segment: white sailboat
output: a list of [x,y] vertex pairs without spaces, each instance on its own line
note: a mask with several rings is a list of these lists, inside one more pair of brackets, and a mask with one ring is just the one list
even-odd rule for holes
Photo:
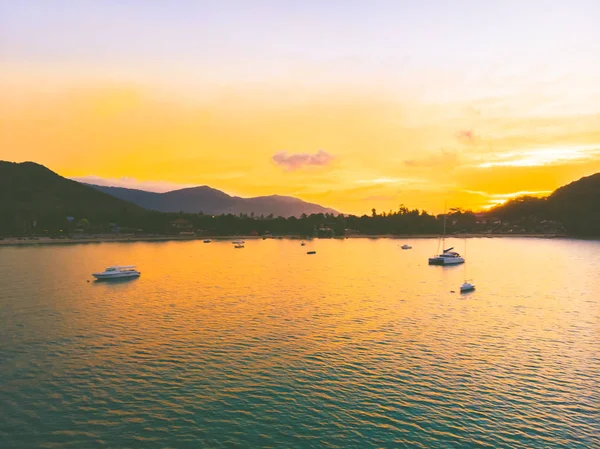
[[[475,290],[475,284],[467,280],[467,265],[465,264],[464,276],[465,278],[464,283],[461,285],[460,290],[461,293],[465,293],[470,292]],[[467,242],[465,238],[465,257],[466,255],[466,246]]]
[[[444,211],[444,215],[443,234],[441,239],[442,245],[442,253],[436,256],[432,257],[428,259],[429,265],[440,265],[444,266],[449,265],[455,265],[464,263],[465,259],[461,257],[459,253],[451,250],[455,249],[452,247],[444,249],[445,244],[446,226],[446,221],[447,215],[445,206]],[[438,244],[438,250],[439,248],[439,242]]]

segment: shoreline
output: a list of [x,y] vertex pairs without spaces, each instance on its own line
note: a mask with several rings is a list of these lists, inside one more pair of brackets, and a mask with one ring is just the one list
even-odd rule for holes
[[[566,234],[548,233],[549,234],[541,233],[464,233],[460,234],[446,235],[445,239],[460,238],[545,238],[549,239],[556,238],[576,238]],[[382,234],[373,236],[367,235],[354,235],[343,237],[346,238],[377,238],[400,239],[434,239],[441,238],[441,235],[435,234],[410,234],[404,235]]]
[[[41,237],[36,239],[26,238],[7,238],[0,240],[0,247],[5,246],[63,245],[78,244],[142,242],[198,241],[209,239],[213,241],[230,241],[242,239],[247,240],[262,240],[262,236],[218,236],[214,237],[204,236],[123,236],[118,237],[106,236],[97,236],[99,237],[54,239],[47,237]],[[572,237],[565,234],[541,234],[537,233],[525,234],[521,233],[517,234],[492,233],[482,234],[466,233],[468,234],[457,234],[446,236],[446,239],[459,238],[542,238],[546,239],[563,238],[577,239],[577,237]],[[440,235],[430,234],[404,235],[382,234],[380,235],[353,235],[336,237],[332,239],[391,239],[395,240],[408,239],[438,239]],[[281,239],[300,240],[304,239],[299,235],[269,237],[267,240],[277,240]],[[330,240],[328,237],[322,240]]]

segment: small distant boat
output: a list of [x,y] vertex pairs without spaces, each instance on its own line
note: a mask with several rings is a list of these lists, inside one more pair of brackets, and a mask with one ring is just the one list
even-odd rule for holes
[[401,246],[401,249],[405,250],[412,249],[412,246],[405,244]]
[[311,255],[312,254],[316,254],[316,251],[312,250],[314,251],[308,251],[307,254]]
[[[470,292],[475,290],[475,285],[469,281],[467,281],[467,264],[465,264],[464,269],[465,282],[462,284],[460,288],[460,292],[463,293]],[[465,238],[465,254],[466,256],[467,246],[467,241]]]
[[119,279],[139,277],[141,274],[139,271],[135,270],[136,266],[113,266],[106,268],[104,272],[98,273],[91,273],[96,279],[101,280]]
[[475,285],[469,282],[465,282],[461,285],[460,290],[461,291],[459,292],[464,293],[476,290],[475,289]]
[[305,246],[305,242],[303,240],[301,243],[301,246]]
[[210,243],[213,241],[210,239],[205,239],[204,238],[203,243]]

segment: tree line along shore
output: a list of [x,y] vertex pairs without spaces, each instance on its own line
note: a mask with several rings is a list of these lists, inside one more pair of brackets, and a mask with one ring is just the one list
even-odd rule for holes
[[373,236],[389,235],[406,236],[452,234],[530,234],[590,237],[600,236],[600,173],[586,177],[558,189],[546,198],[520,197],[487,211],[475,212],[454,207],[444,214],[434,215],[420,209],[410,209],[401,204],[396,210],[381,212],[374,209],[362,216],[328,213],[283,217],[248,214],[220,214],[158,212],[146,209],[74,181],[62,177],[38,164],[30,163],[15,164],[0,161],[0,238],[78,238],[102,235],[167,236],[217,237],[222,236],[300,236],[305,238],[316,237]]
[[[92,236],[59,238],[45,237],[13,237],[0,239],[0,246],[21,246],[44,245],[59,245],[105,243],[150,242],[193,241],[200,241],[205,238],[197,236],[163,235],[120,235],[116,236],[112,235],[104,235],[100,236],[90,235]],[[520,234],[509,233],[505,234],[456,234],[451,237],[457,238],[565,238],[570,237],[564,234]],[[405,235],[401,236],[397,235],[353,235],[342,237],[334,237],[334,239],[428,239],[439,238],[439,235]],[[228,237],[215,237],[213,241],[233,241],[238,239],[251,240],[262,240],[262,237],[250,236],[230,236]],[[282,239],[301,240],[305,240],[307,237],[297,236],[279,236],[273,238],[278,240]]]

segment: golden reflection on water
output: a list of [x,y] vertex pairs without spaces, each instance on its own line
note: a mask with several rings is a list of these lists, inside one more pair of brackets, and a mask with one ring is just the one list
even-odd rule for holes
[[[600,242],[570,240],[469,238],[466,267],[428,267],[427,260],[438,246],[435,240],[346,239],[309,241],[303,248],[297,240],[248,240],[244,249],[235,249],[230,241],[201,242],[113,243],[0,249],[0,276],[11,281],[0,286],[6,318],[10,313],[10,322],[3,322],[5,341],[51,348],[62,342],[59,372],[86,370],[108,379],[139,376],[141,383],[165,384],[169,388],[193,388],[193,396],[166,400],[169,406],[195,398],[208,413],[226,413],[210,404],[221,401],[232,405],[256,389],[276,392],[276,399],[260,398],[279,410],[286,410],[287,401],[344,409],[364,416],[420,410],[432,422],[451,423],[459,409],[468,421],[480,415],[466,411],[478,403],[485,417],[511,428],[514,419],[531,420],[528,425],[545,435],[535,424],[548,419],[555,427],[568,422],[569,410],[579,404],[586,411],[598,396],[600,308]],[[90,273],[114,264],[136,264],[143,275],[138,279],[118,282],[91,282]],[[467,296],[457,293],[466,273],[478,289]],[[380,404],[381,411],[369,411],[344,397]],[[414,425],[415,416],[400,415],[392,426]],[[465,241],[454,239],[447,243],[463,253]],[[553,412],[539,411],[539,404],[546,399]],[[338,414],[328,419],[350,427]],[[412,244],[413,250],[400,250],[402,243]],[[237,405],[241,413],[251,404]]]
[[[282,337],[297,333],[318,345],[321,350],[333,350],[344,343],[335,340],[346,336],[355,342],[392,338],[396,345],[408,340],[421,342],[444,359],[453,357],[458,346],[469,353],[467,343],[492,338],[510,354],[528,357],[527,352],[516,351],[524,334],[550,341],[570,339],[575,346],[579,340],[568,336],[578,321],[599,314],[592,293],[598,294],[598,244],[594,242],[536,240],[532,239],[469,239],[467,273],[477,285],[476,293],[461,296],[456,293],[465,275],[465,267],[430,267],[426,259],[436,248],[434,240],[412,240],[413,251],[401,251],[397,245],[402,241],[379,239],[354,239],[350,240],[313,240],[303,247],[295,240],[249,240],[244,249],[234,249],[231,242],[183,242],[108,244],[16,249],[10,251],[36,253],[39,263],[28,267],[27,273],[43,273],[43,289],[54,291],[72,287],[78,295],[56,295],[56,301],[75,301],[62,307],[80,309],[92,304],[98,307],[101,322],[120,322],[124,328],[138,329],[151,335],[169,332],[169,322],[177,318],[177,336],[203,335],[202,325],[210,324],[211,329],[236,330],[239,336],[258,338],[267,334]],[[111,264],[137,264],[142,274],[141,279],[116,283],[83,283],[91,273]],[[92,328],[97,317],[92,314],[82,314],[89,322],[80,324]],[[465,241],[457,240],[449,243],[461,251]],[[484,352],[482,356],[503,357],[502,353]],[[316,256],[305,255],[310,248],[317,250]],[[320,332],[334,338],[319,338]]]

